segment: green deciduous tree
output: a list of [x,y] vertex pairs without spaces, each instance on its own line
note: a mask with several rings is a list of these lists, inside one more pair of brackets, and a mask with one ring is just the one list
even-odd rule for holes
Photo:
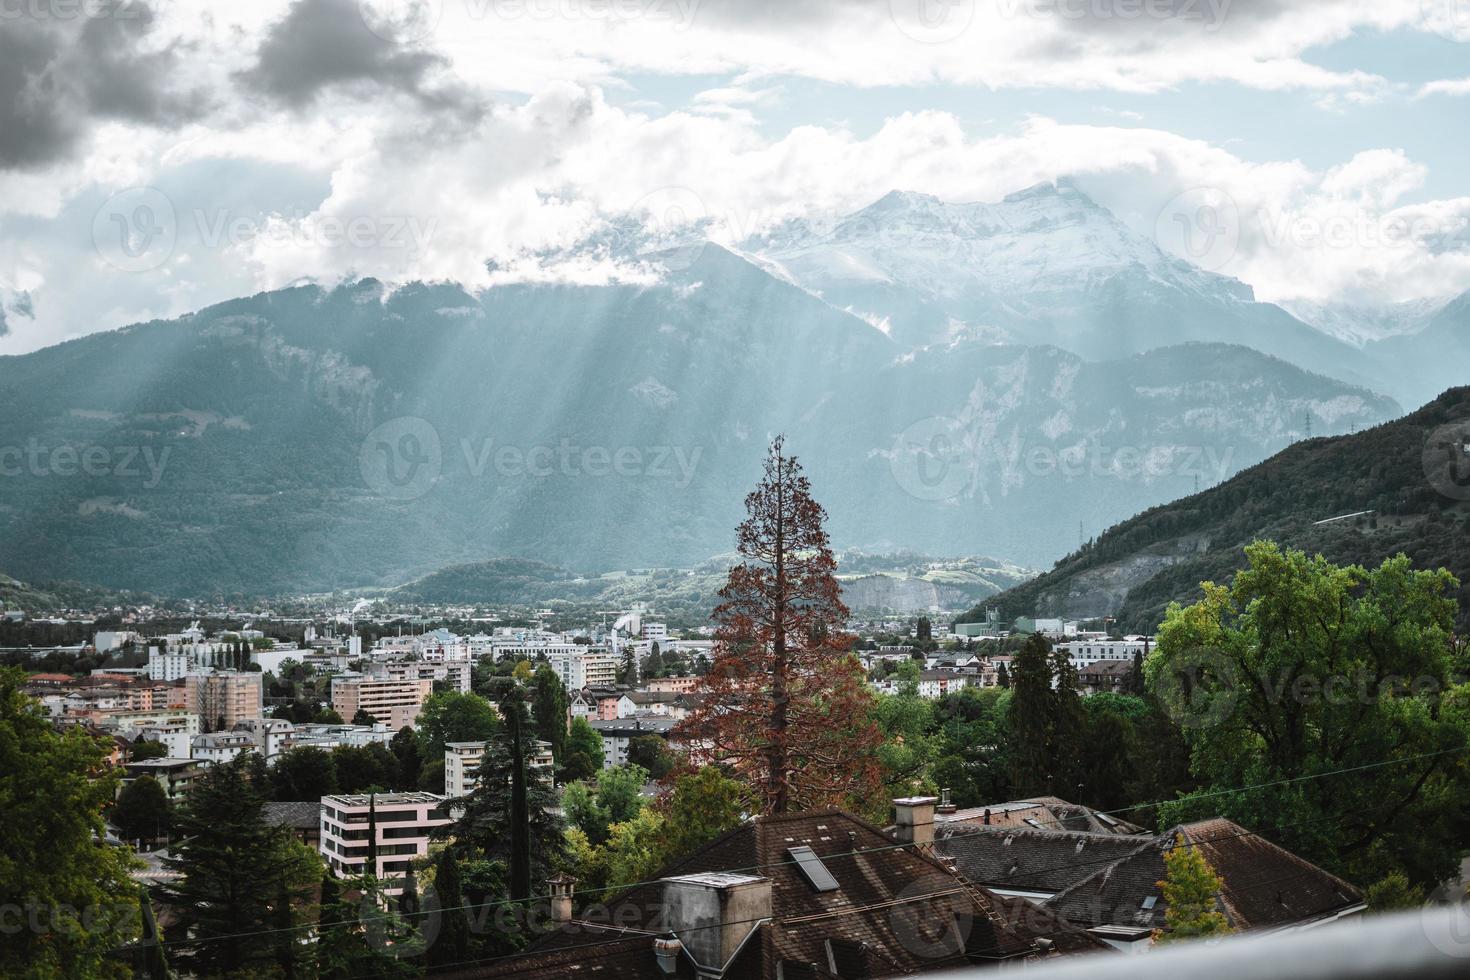
[[0,667],[0,813],[5,832],[0,835],[0,905],[17,908],[41,926],[0,930],[0,976],[46,980],[53,977],[121,977],[131,974],[125,962],[111,958],[108,953],[139,935],[142,923],[137,889],[129,879],[129,858],[125,849],[101,844],[104,808],[113,802],[118,776],[106,767],[107,747],[78,727],[56,734],[37,702],[24,695],[25,671]]
[[1222,883],[1198,848],[1185,842],[1182,836],[1176,836],[1175,844],[1165,856],[1165,879],[1157,883],[1167,904],[1165,915],[1166,928],[1156,937],[1161,943],[1223,935],[1233,931],[1224,915],[1218,910],[1216,898]]
[[447,742],[485,741],[491,739],[500,728],[500,719],[494,706],[479,694],[455,691],[432,694],[424,703],[416,722],[421,756],[426,761],[443,759]]
[[643,735],[630,740],[628,747],[628,764],[640,767],[646,771],[650,779],[657,781],[664,779],[673,769],[677,761],[666,740],[660,735]]
[[338,746],[332,750],[331,755],[335,770],[339,793],[353,794],[371,791],[388,791],[399,788],[400,771],[398,759],[382,743],[374,742],[364,746]]
[[[1203,584],[1204,599],[1188,607],[1171,605],[1146,668],[1149,687],[1182,723],[1191,749],[1191,768],[1212,796],[1197,803],[1188,798],[1161,808],[1161,819],[1172,823],[1221,813],[1353,881],[1371,881],[1400,870],[1414,883],[1429,884],[1443,879],[1457,867],[1461,847],[1458,822],[1470,798],[1470,775],[1464,750],[1470,733],[1467,692],[1452,690],[1454,661],[1451,636],[1456,611],[1454,578],[1445,572],[1416,571],[1402,555],[1372,570],[1338,565],[1259,541],[1246,549],[1248,564],[1228,586]],[[1262,788],[1218,795],[1241,785]]]
[[739,825],[755,807],[747,785],[724,775],[716,766],[705,766],[695,772],[681,774],[675,778],[672,788],[660,802],[658,807],[665,815],[668,860],[680,858],[692,853],[700,847]]
[[335,758],[327,751],[309,745],[288,749],[277,757],[269,772],[272,798],[279,801],[316,801],[325,796],[339,792]]
[[110,815],[111,820],[127,841],[141,840],[158,841],[170,834],[173,818],[173,807],[164,788],[152,776],[141,776],[124,786]]
[[145,739],[141,734],[132,744],[128,751],[130,760],[135,762],[167,757],[168,753],[167,747],[162,741]]

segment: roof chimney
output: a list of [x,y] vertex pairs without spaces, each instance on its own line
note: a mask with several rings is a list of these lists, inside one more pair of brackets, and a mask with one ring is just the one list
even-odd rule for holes
[[985,808],[983,816],[983,824],[987,826],[991,824],[991,812],[989,808]]
[[901,843],[924,845],[932,844],[934,837],[934,815],[937,798],[930,796],[895,799],[894,804],[896,815],[896,837]]
[[769,878],[715,872],[664,878],[664,923],[697,965],[701,975],[722,973],[754,931],[772,916],[772,884]]
[[551,917],[552,922],[557,924],[569,922],[572,917],[574,887],[577,879],[563,872],[545,881],[549,889]]
[[957,807],[951,800],[951,792],[949,788],[942,788],[940,801],[936,809],[936,813],[947,815],[957,813]]
[[683,944],[676,936],[669,934],[654,941],[654,951],[657,964],[661,973],[666,976],[671,976],[676,973],[678,965],[678,959],[683,950]]

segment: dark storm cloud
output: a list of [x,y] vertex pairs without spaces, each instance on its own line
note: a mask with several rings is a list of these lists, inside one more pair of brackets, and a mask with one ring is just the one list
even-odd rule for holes
[[394,43],[370,31],[355,0],[296,0],[284,18],[270,28],[256,52],[256,65],[239,76],[248,86],[296,109],[311,104],[323,90],[336,86],[371,86],[400,90],[430,103],[453,101],[454,96],[426,88],[426,75],[447,65],[447,60],[436,54]]
[[176,84],[180,50],[176,43],[157,49],[148,48],[156,24],[152,9],[145,3],[128,0],[114,3],[64,4],[50,0],[34,0],[8,11],[0,31],[0,170],[40,167],[66,157],[98,119],[119,119],[171,128],[200,116],[207,106],[199,93],[180,89]]
[[46,164],[68,152],[81,132],[80,120],[62,109],[67,96],[58,81],[56,64],[61,50],[60,40],[49,31],[28,30],[25,25],[9,24],[0,33],[0,168],[15,168]]

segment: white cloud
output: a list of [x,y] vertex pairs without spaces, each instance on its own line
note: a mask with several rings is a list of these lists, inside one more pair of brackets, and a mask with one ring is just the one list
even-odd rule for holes
[[[285,0],[245,5],[161,5],[149,42],[180,60],[192,86],[208,92],[207,110],[170,128],[154,119],[103,118],[76,134],[74,155],[0,180],[0,281],[32,290],[36,318],[12,327],[0,350],[18,350],[135,319],[173,315],[234,295],[310,277],[452,278],[472,286],[557,275],[585,282],[646,275],[607,252],[582,247],[551,270],[545,256],[609,232],[609,215],[632,210],[654,223],[673,213],[702,213],[713,236],[734,242],[790,217],[851,211],[898,186],[957,200],[991,200],[1035,182],[1068,174],[1137,229],[1149,234],[1165,201],[1193,187],[1216,187],[1233,201],[1241,220],[1240,245],[1225,268],[1271,298],[1358,296],[1390,302],[1469,287],[1462,199],[1404,203],[1425,185],[1425,169],[1397,150],[1370,150],[1321,171],[1290,159],[1246,159],[1228,148],[1137,125],[1080,126],[1037,117],[1004,132],[970,130],[952,114],[914,108],[862,137],[837,124],[799,125],[772,135],[760,117],[781,104],[783,77],[799,76],[856,88],[932,83],[1030,89],[1154,91],[1199,81],[1314,92],[1324,107],[1340,109],[1391,96],[1398,88],[1370,72],[1328,69],[1307,60],[1309,52],[1362,31],[1432,29],[1454,36],[1453,8],[1351,0],[961,0],[945,9],[958,19],[919,23],[901,0],[433,0],[434,28],[404,44],[404,65],[430,64],[454,99],[435,105],[410,72],[402,86],[363,87],[344,66],[299,99],[281,99],[278,85],[244,85],[259,45],[291,8]],[[109,266],[91,240],[94,213],[115,191],[139,184],[166,187],[189,233],[158,266],[128,275]],[[634,73],[719,77],[672,112],[646,99],[618,108],[602,97]],[[1430,82],[1419,94],[1466,94],[1470,80]],[[317,11],[352,9],[352,3],[317,1]],[[362,41],[363,22],[347,17],[343,27]],[[1405,242],[1390,232],[1404,221],[1415,227]]]
[[1423,84],[1417,94],[1418,99],[1434,95],[1461,96],[1470,95],[1470,78],[1437,80]]

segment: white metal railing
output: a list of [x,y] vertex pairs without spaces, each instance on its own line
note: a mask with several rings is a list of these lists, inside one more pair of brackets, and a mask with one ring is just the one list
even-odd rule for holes
[[[1310,929],[1259,935],[1232,936],[1221,940],[1157,948],[1140,955],[1083,955],[1024,965],[1030,980],[1357,980],[1470,978],[1470,904],[1447,906],[1432,906],[1416,911],[1348,919]],[[981,980],[995,968],[980,967],[943,974],[941,980]]]

